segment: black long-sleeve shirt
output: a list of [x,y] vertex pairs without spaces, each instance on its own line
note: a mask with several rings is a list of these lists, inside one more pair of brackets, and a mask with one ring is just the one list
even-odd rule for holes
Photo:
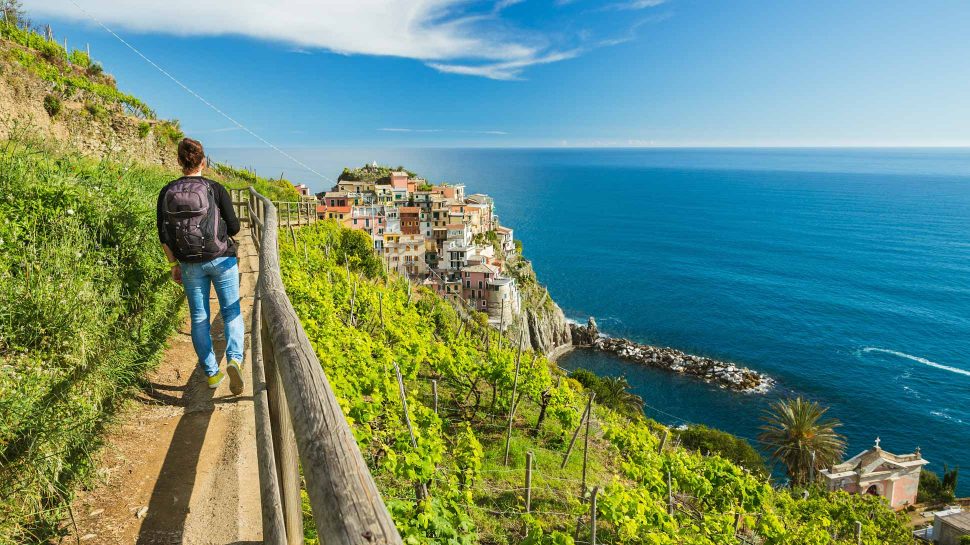
[[[240,232],[240,222],[234,210],[229,192],[219,183],[202,177],[198,177],[205,179],[212,188],[215,201],[220,213],[220,219],[224,226],[224,231],[230,238],[227,249],[219,257],[236,256],[236,245],[231,238]],[[163,214],[163,200],[166,193],[173,184],[187,177],[183,177],[168,184],[160,191],[156,208],[156,218],[159,241],[164,244],[168,244],[171,249],[176,251],[169,242],[169,235],[164,227]]]

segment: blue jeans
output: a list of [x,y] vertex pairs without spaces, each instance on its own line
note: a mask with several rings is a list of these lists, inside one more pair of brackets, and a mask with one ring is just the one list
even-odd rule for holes
[[213,345],[210,333],[210,284],[214,287],[219,303],[225,330],[227,360],[243,361],[245,327],[241,311],[238,261],[235,257],[220,257],[204,263],[181,263],[182,281],[189,304],[191,319],[191,336],[200,366],[207,376],[213,376],[219,372],[220,367],[213,350]]

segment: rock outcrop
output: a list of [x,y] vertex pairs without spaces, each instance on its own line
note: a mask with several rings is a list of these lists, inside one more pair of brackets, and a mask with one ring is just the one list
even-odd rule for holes
[[608,352],[618,357],[641,364],[699,378],[725,388],[742,392],[767,392],[774,384],[774,380],[763,374],[748,368],[702,356],[693,355],[672,348],[647,345],[636,343],[627,339],[604,337],[600,335],[594,319],[590,317],[586,326],[572,323],[572,340],[575,345]]
[[570,323],[573,344],[577,346],[592,346],[600,337],[600,333],[595,319],[591,315],[588,320],[585,326],[574,323]]

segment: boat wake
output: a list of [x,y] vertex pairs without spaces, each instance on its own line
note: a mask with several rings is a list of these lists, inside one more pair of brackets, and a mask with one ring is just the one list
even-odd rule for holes
[[897,351],[875,347],[866,347],[861,350],[862,353],[874,352],[891,355],[911,360],[931,367],[967,376],[970,376],[970,371],[942,364],[920,357]]

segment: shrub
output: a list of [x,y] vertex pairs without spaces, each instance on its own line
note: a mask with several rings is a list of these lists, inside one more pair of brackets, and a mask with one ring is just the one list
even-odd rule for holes
[[179,121],[175,120],[157,122],[155,126],[155,131],[163,140],[167,140],[172,143],[178,143],[184,136],[184,134],[180,127]]
[[939,475],[931,470],[924,468],[921,472],[919,484],[918,488],[917,501],[923,503],[940,504],[952,502],[955,500],[956,469],[949,471],[944,466],[944,477],[942,480]]
[[68,57],[69,62],[73,65],[82,68],[87,68],[91,66],[92,62],[90,58],[86,52],[78,50],[73,50]]
[[94,118],[98,120],[107,120],[110,116],[108,110],[102,105],[96,102],[90,101],[85,102],[85,108],[88,113]]
[[719,455],[747,469],[760,477],[767,477],[769,473],[763,457],[745,440],[723,431],[714,429],[701,425],[692,425],[685,430],[676,432],[684,447],[700,452],[705,455],[712,454]]
[[49,94],[45,96],[43,103],[45,111],[46,110],[50,117],[56,117],[60,112],[62,108],[62,104],[60,99],[55,95]]
[[151,131],[151,124],[145,121],[139,123],[138,127],[138,131],[139,137],[143,139],[146,138]]
[[970,545],[970,535],[964,535],[960,537],[960,542],[959,540],[960,545]]

